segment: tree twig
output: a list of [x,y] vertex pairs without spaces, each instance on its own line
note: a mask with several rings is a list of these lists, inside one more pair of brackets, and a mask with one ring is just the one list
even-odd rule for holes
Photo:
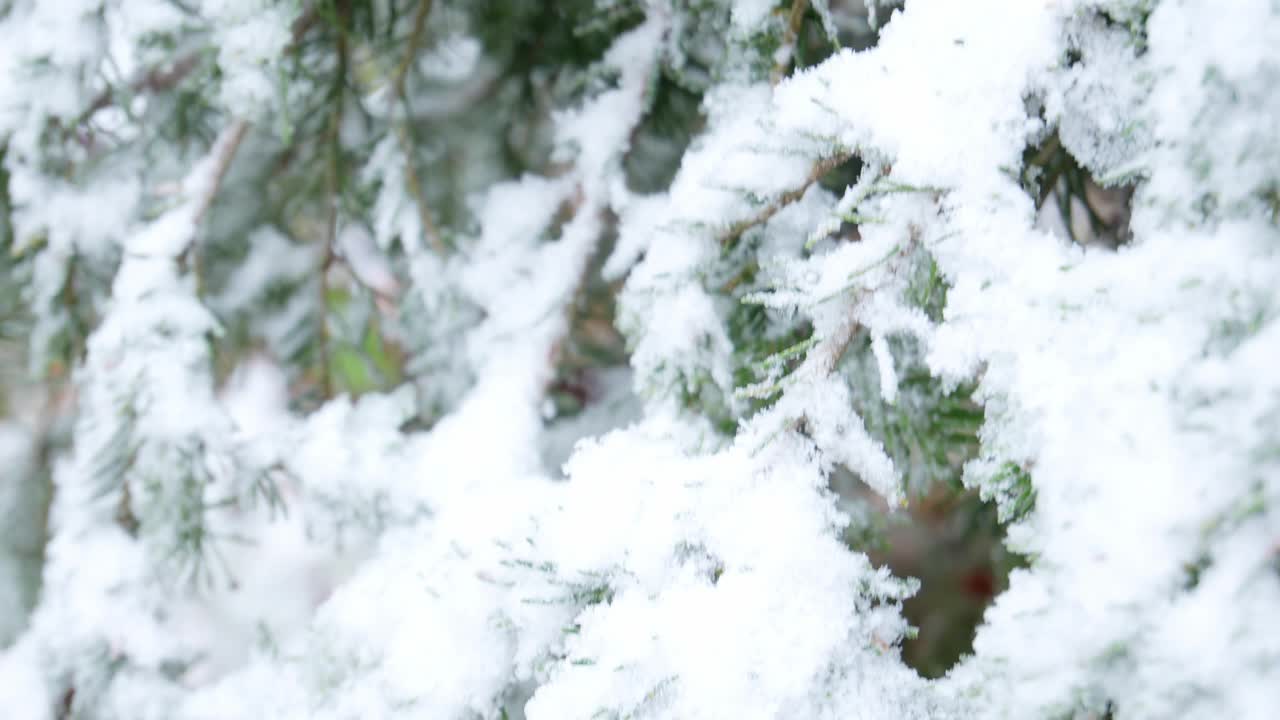
[[809,0],[794,0],[788,14],[787,23],[781,45],[776,56],[776,62],[771,74],[771,84],[776,85],[785,77],[793,61],[799,32],[809,5]]
[[196,200],[192,215],[193,226],[200,224],[208,213],[221,187],[232,160],[246,135],[250,125],[247,120],[237,119],[226,128],[215,142],[212,153],[214,165],[211,173]]
[[[199,66],[201,57],[205,49],[201,48],[180,56],[170,63],[158,64],[144,70],[134,77],[128,84],[130,94],[145,93],[155,94],[171,90],[176,87]],[[101,91],[75,120],[72,127],[78,127],[88,122],[95,114],[111,105],[116,98],[117,91],[115,87],[108,86]],[[314,23],[316,16],[314,5],[293,22],[291,44],[296,46],[301,39]]]
[[189,263],[191,272],[195,279],[197,296],[201,292],[203,285],[200,252],[197,241],[199,229],[217,197],[231,163],[249,128],[249,121],[237,119],[221,132],[210,151],[210,158],[213,164],[205,176],[196,178],[201,185],[191,210],[191,236],[178,258],[180,263]]
[[413,138],[407,119],[394,120],[395,103],[404,104],[407,117],[409,108],[405,89],[408,73],[420,44],[434,0],[420,0],[415,10],[412,30],[407,42],[405,52],[392,77],[388,111],[405,163],[405,181],[417,207],[422,232],[436,252],[442,255],[447,251],[426,198],[424,189],[413,162]]
[[[154,66],[137,75],[128,85],[130,94],[146,93],[158,93],[173,89],[179,84],[197,67],[200,57],[200,51],[193,51],[182,56],[170,64]],[[117,92],[116,87],[108,86],[99,93],[76,119],[72,127],[78,127],[90,121],[95,114],[111,105],[116,98]]]
[[731,246],[748,230],[769,220],[785,207],[799,200],[810,187],[828,173],[852,157],[852,152],[841,152],[818,162],[800,186],[785,192],[755,215],[732,224],[722,235],[720,243],[722,247]]
[[416,54],[433,4],[433,0],[420,0],[415,10],[412,29],[407,41],[405,52],[394,73],[391,86],[392,90],[392,102],[399,98],[403,98],[405,93],[405,85],[409,69]]
[[404,159],[405,181],[414,199],[423,233],[437,253],[444,255],[447,250],[426,199],[425,192],[413,162],[412,148],[413,144],[407,122],[401,121],[396,124],[396,134]]
[[[325,398],[332,397],[332,383],[330,361],[328,350],[327,307],[328,301],[328,274],[335,259],[335,248],[341,185],[341,125],[345,108],[346,78],[348,67],[348,47],[345,27],[339,25],[336,40],[338,62],[333,83],[333,110],[330,116],[327,138],[326,194],[329,206],[318,281],[317,338],[317,349],[323,394]],[[340,0],[337,7],[339,23],[345,21],[350,9],[349,1]]]

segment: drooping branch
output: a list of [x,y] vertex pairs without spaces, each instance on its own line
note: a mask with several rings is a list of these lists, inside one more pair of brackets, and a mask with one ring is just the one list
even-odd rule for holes
[[391,80],[391,91],[388,101],[388,115],[392,120],[397,141],[404,157],[405,181],[416,205],[422,231],[435,251],[442,255],[447,251],[426,198],[424,188],[413,162],[413,150],[415,143],[407,118],[395,119],[395,105],[399,103],[409,110],[405,87],[409,70],[419,47],[434,0],[420,0],[416,8],[411,32],[407,40],[404,54]]
[[[349,61],[349,52],[346,27],[339,23],[337,29],[336,42],[337,65],[333,79],[332,96],[333,109],[330,115],[325,141],[327,154],[325,180],[325,193],[328,207],[318,280],[317,333],[317,348],[321,388],[326,399],[332,395],[332,383],[328,342],[327,310],[328,298],[328,275],[336,256],[336,240],[342,176],[341,126],[346,106],[346,84]],[[338,22],[342,23],[349,19],[350,3],[339,0],[338,9]]]
[[197,294],[201,292],[203,280],[200,261],[201,257],[197,241],[200,227],[216,199],[231,163],[250,127],[250,123],[242,119],[236,119],[224,129],[215,142],[205,162],[211,163],[211,167],[203,174],[197,174],[191,179],[198,187],[185,187],[182,191],[195,193],[190,212],[191,235],[178,256],[179,263],[188,264],[196,282]]
[[236,119],[221,133],[212,150],[213,167],[209,176],[196,199],[192,215],[193,225],[199,225],[207,214],[217,195],[232,161],[249,129],[251,123],[242,119]]
[[405,86],[408,73],[419,47],[434,0],[420,0],[415,10],[411,32],[407,40],[404,54],[394,73],[391,84],[392,94],[392,102],[403,98],[405,94]]
[[777,52],[775,65],[771,74],[771,84],[776,85],[785,77],[793,62],[795,54],[795,49],[800,29],[809,5],[809,0],[793,0],[787,19],[781,46]]
[[[128,95],[136,95],[141,93],[158,94],[174,89],[180,84],[198,67],[205,48],[200,48],[179,56],[175,59],[143,69],[128,84]],[[100,111],[110,106],[116,101],[119,90],[114,86],[108,86],[98,93],[71,126],[78,127],[87,123]],[[309,29],[314,25],[316,14],[314,5],[299,16],[292,25],[291,44],[296,46]]]

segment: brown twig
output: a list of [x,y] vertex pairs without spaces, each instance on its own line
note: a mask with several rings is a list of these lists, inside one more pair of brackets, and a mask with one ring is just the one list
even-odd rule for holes
[[214,161],[212,173],[196,202],[192,215],[193,225],[199,225],[207,214],[214,201],[232,161],[250,126],[247,120],[237,119],[226,128],[215,142],[212,152]]
[[396,132],[398,142],[405,157],[404,162],[405,181],[415,201],[423,233],[437,253],[444,255],[447,250],[426,199],[424,190],[413,161],[412,149],[413,145],[407,123],[402,121],[397,123]]
[[[141,93],[156,94],[174,89],[198,67],[204,48],[183,54],[170,63],[160,64],[144,70],[128,83],[130,95]],[[98,112],[110,106],[116,98],[117,91],[115,87],[107,86],[90,103],[88,107],[76,118],[73,127],[78,127],[88,122]],[[314,6],[296,19],[292,27],[292,44],[296,45],[314,23],[316,15]]]
[[771,84],[776,85],[786,76],[794,58],[796,45],[799,32],[809,5],[809,0],[794,0],[788,14],[787,23],[776,63],[771,73]]
[[[137,75],[128,85],[130,95],[141,93],[158,93],[170,90],[177,86],[198,66],[201,52],[194,51],[180,57],[171,64],[152,67]],[[77,118],[72,127],[78,127],[88,122],[95,114],[111,105],[116,98],[117,88],[109,86],[105,88],[92,100],[90,104]]]
[[407,41],[405,53],[396,69],[392,82],[392,102],[405,96],[405,85],[409,69],[416,54],[433,4],[433,0],[420,0],[415,10],[412,30]]
[[[413,162],[413,143],[407,119],[393,120],[396,137],[405,161],[405,181],[417,207],[421,228],[428,241],[439,254],[443,255],[447,251],[426,198],[424,189]],[[407,41],[405,53],[392,78],[388,112],[389,118],[393,117],[395,103],[400,102],[408,111],[408,105],[405,89],[408,73],[418,49],[434,0],[420,0],[416,8],[411,33]]]
[[191,213],[191,236],[177,259],[180,264],[189,264],[191,272],[195,279],[197,296],[202,290],[203,284],[199,250],[197,240],[198,229],[210,210],[219,192],[231,163],[249,128],[248,120],[237,119],[224,129],[215,142],[210,152],[214,164],[209,175],[199,179],[203,184],[194,202]]
[[807,355],[805,363],[815,374],[824,376],[833,372],[845,354],[860,326],[853,318],[848,318],[838,326],[833,333],[820,341]]
[[731,246],[748,230],[766,222],[787,206],[799,200],[810,187],[828,173],[852,157],[851,152],[841,152],[818,162],[800,186],[785,192],[755,215],[732,224],[721,237],[721,247]]
[[[325,398],[332,397],[332,383],[330,361],[328,350],[327,309],[328,299],[328,274],[336,257],[335,248],[341,187],[341,126],[345,109],[346,79],[349,61],[346,28],[339,25],[336,40],[336,48],[338,61],[333,83],[333,111],[330,116],[327,131],[328,157],[325,182],[329,206],[318,281],[318,300],[317,345],[323,394]],[[339,0],[337,9],[339,22],[346,20],[350,10],[349,0]]]

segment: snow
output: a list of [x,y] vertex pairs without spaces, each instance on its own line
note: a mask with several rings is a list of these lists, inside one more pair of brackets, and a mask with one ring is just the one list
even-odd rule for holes
[[[182,23],[149,3],[100,28],[90,3],[51,13],[43,3],[15,3],[1,24],[0,74],[16,80],[0,101],[18,250],[31,253],[36,335],[52,339],[67,320],[56,313],[72,258],[92,258],[115,270],[76,376],[72,446],[56,458],[41,599],[29,617],[16,593],[0,593],[0,708],[44,719],[74,690],[75,710],[106,718],[594,717],[751,718],[1271,717],[1279,688],[1280,399],[1276,190],[1280,13],[1269,1],[1164,0],[1142,21],[1147,5],[1126,0],[915,0],[893,16],[872,49],[840,52],[775,84],[752,65],[751,40],[785,18],[775,2],[724,3],[734,45],[701,102],[705,123],[666,191],[642,196],[629,190],[622,162],[691,21],[683,4],[649,0],[641,22],[615,37],[592,71],[608,78],[553,115],[551,169],[496,181],[469,197],[474,226],[457,228],[447,252],[426,242],[398,140],[344,130],[370,153],[357,172],[369,218],[342,206],[334,252],[384,302],[418,302],[434,375],[389,391],[334,396],[308,409],[292,400],[286,336],[315,312],[312,299],[292,300],[278,316],[250,318],[269,341],[218,381],[214,365],[224,317],[249,313],[273,286],[307,283],[319,260],[312,244],[258,218],[246,230],[248,254],[217,296],[204,297],[188,255],[249,121],[271,120],[299,3],[211,0],[198,5],[221,76],[208,92],[225,129],[158,205],[160,172],[124,156],[77,180],[44,170],[40,129],[91,104],[107,49],[132,75],[139,33]],[[1029,557],[986,611],[970,653],[939,680],[925,680],[902,662],[903,602],[919,589],[841,539],[866,519],[843,512],[830,477],[846,470],[893,509],[908,503],[916,471],[875,435],[875,413],[919,401],[905,380],[921,366],[946,390],[973,382],[986,417],[963,481],[1000,509],[1010,548]],[[1024,152],[1053,134],[1095,177],[1136,182],[1130,241],[1115,251],[1053,235],[1020,180]],[[629,367],[592,370],[599,403],[571,419],[544,411],[588,283],[597,265],[616,293]],[[481,42],[450,27],[422,54],[423,75],[453,85],[487,68]],[[27,473],[32,431],[0,423],[0,469],[8,486]],[[762,312],[772,351],[740,347],[734,319],[748,306]],[[941,314],[912,298],[922,261],[947,281]],[[843,194],[819,187],[818,177],[856,156],[863,173]],[[180,553],[194,536],[216,551],[206,567]],[[0,573],[14,575],[8,535],[1,537]],[[268,476],[283,508],[258,496]],[[445,398],[428,416],[418,392]],[[29,499],[0,495],[6,514]]]
[[262,117],[278,95],[277,84],[279,80],[275,66],[292,40],[292,24],[300,15],[301,3],[277,3],[264,0],[204,0],[200,10],[216,34],[217,63],[223,74],[220,99],[224,107],[235,116],[251,118]]

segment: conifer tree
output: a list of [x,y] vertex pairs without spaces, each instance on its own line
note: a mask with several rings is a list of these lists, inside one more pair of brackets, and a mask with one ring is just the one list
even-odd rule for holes
[[[221,720],[229,718],[1271,718],[1280,704],[1280,145],[1280,6],[1269,0],[99,0],[0,0],[0,716],[36,720]],[[923,633],[917,607],[981,619],[970,644],[967,626]],[[926,541],[909,523],[933,513]]]

